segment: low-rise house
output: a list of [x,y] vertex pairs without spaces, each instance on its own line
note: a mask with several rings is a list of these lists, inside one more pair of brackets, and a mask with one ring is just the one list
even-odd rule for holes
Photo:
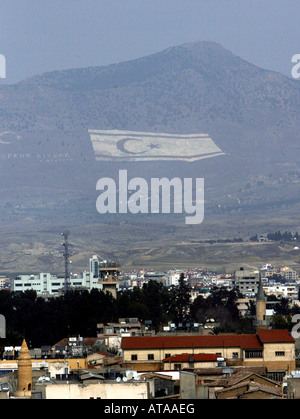
[[[225,366],[215,368],[194,370],[193,372],[183,371],[180,372],[180,390],[181,398],[186,399],[204,399],[227,398],[235,398],[246,397],[244,393],[248,392],[247,397],[252,398],[267,398],[275,396],[282,397],[281,384],[268,378],[266,368],[262,367],[233,367],[229,368]],[[257,393],[258,387],[262,393]],[[255,391],[253,389],[256,384]]]
[[237,309],[238,309],[241,316],[245,316],[249,313],[251,305],[251,301],[254,301],[254,299],[246,298],[240,298],[236,300]]
[[221,358],[216,354],[191,354],[185,353],[187,354],[180,354],[171,356],[163,359],[164,366],[164,370],[178,370],[200,368],[213,368],[218,366],[218,360]]
[[247,381],[235,385],[231,387],[216,391],[216,398],[219,399],[281,399],[282,395],[281,390],[267,386],[251,381]]
[[136,318],[120,318],[118,322],[102,323],[97,323],[97,335],[98,339],[102,339],[104,345],[108,350],[113,351],[117,354],[119,354],[121,349],[121,342],[123,337],[136,336],[152,335],[155,333],[151,329],[151,325],[147,325],[141,322]]

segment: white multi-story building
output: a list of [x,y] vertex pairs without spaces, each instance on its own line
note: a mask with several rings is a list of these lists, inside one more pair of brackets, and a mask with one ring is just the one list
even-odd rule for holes
[[271,286],[264,286],[264,290],[267,295],[274,295],[280,298],[281,297],[293,299],[297,299],[298,297],[298,287],[293,285],[275,285]]
[[166,276],[166,282],[165,282],[167,287],[174,286],[178,286],[181,273],[183,272],[181,271],[168,271],[167,275]]
[[[20,275],[11,280],[11,291],[16,292],[23,292],[27,290],[32,290],[36,291],[40,295],[46,294],[53,295],[58,295],[64,287],[64,277],[55,276],[48,273],[42,273],[35,275]],[[90,290],[93,288],[102,289],[102,285],[98,283],[98,278],[94,278],[93,272],[84,271],[80,275],[72,274],[70,275],[69,284],[71,288],[82,288]]]

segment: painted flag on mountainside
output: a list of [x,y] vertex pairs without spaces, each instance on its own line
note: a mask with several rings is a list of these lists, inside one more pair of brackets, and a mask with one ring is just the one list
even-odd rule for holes
[[214,142],[207,134],[180,134],[154,133],[130,131],[110,130],[89,130],[90,135],[95,155],[96,161],[130,161],[181,160],[191,162],[203,159],[219,156],[225,154]]

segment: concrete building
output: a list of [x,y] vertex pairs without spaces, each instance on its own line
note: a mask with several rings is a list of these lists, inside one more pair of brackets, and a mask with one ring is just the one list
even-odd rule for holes
[[267,295],[273,295],[279,298],[287,298],[293,300],[297,300],[298,298],[298,286],[294,285],[278,284],[270,286],[264,286],[264,290]]
[[280,268],[280,274],[284,277],[286,281],[291,282],[295,282],[298,278],[298,273],[294,270],[291,268],[287,266],[285,266]]
[[99,266],[99,282],[102,286],[103,291],[106,293],[110,293],[114,299],[117,295],[117,290],[119,287],[120,281],[118,278],[120,271],[120,266],[113,262],[109,262],[103,261]]
[[123,337],[134,336],[152,336],[155,332],[151,329],[151,325],[146,325],[142,323],[136,318],[120,318],[119,322],[113,323],[97,323],[97,338],[102,339],[104,343],[109,350],[113,350],[119,353],[121,349],[121,342]]
[[130,336],[135,336],[142,335],[145,329],[143,324],[136,318],[122,318],[116,323],[97,323],[97,337],[100,337],[104,335],[109,335]]
[[181,271],[168,271],[166,277],[166,285],[167,287],[174,286],[178,286],[181,273],[183,272]]
[[248,297],[254,296],[257,294],[260,281],[260,274],[259,270],[253,270],[245,269],[241,267],[239,270],[235,271],[235,278],[233,282],[233,286],[238,289],[238,290],[243,296]]
[[[64,287],[64,277],[60,277],[49,273],[42,273],[35,275],[20,275],[14,278],[11,282],[11,291],[16,292],[24,292],[27,290],[32,290],[36,291],[38,295],[59,295]],[[102,290],[102,286],[94,276],[92,272],[85,271],[80,274],[70,274],[70,287],[73,288],[87,289],[90,290],[94,288]]]
[[103,381],[103,380],[97,382],[88,384],[62,382],[62,383],[54,382],[47,384],[44,391],[45,399],[108,399],[113,400],[124,399],[131,400],[148,399],[153,398],[155,393],[154,380],[136,381],[131,381],[125,382],[122,380],[118,381]]

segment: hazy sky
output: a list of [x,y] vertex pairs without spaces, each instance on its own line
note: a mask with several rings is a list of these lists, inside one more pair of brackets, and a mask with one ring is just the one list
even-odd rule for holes
[[300,52],[300,0],[0,0],[0,53],[6,57],[7,65],[7,78],[0,83],[12,83],[46,71],[111,64],[137,58],[188,42],[207,40],[216,41],[237,55],[258,66],[277,71],[290,76],[292,67],[291,60],[293,55]]

